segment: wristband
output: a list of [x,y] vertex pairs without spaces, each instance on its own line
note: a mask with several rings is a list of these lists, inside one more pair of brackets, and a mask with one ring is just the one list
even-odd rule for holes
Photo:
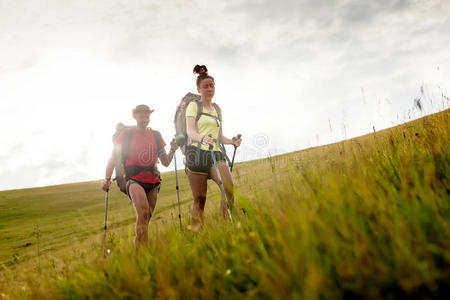
[[200,139],[200,144],[203,144],[203,139],[204,141],[205,136],[202,136],[201,141]]

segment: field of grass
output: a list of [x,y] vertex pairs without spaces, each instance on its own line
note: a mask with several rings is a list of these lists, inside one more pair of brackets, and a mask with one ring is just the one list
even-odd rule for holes
[[447,110],[409,123],[354,139],[262,160],[238,164],[233,171],[236,188],[236,207],[233,225],[219,215],[219,189],[210,182],[206,213],[206,225],[197,235],[184,230],[189,220],[192,199],[184,174],[180,172],[183,216],[183,232],[178,229],[174,172],[163,174],[164,183],[150,227],[150,245],[137,253],[133,246],[133,209],[126,198],[115,189],[110,193],[109,230],[103,243],[104,194],[99,189],[100,181],[43,188],[0,192],[0,298],[104,298],[227,298],[303,299],[364,297],[369,298],[442,298],[450,290],[450,111]]

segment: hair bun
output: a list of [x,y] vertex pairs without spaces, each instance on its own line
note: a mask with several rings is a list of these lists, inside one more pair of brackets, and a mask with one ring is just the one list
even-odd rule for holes
[[200,76],[202,75],[206,75],[208,71],[207,67],[204,65],[198,65],[198,64],[194,67],[193,72],[195,74],[199,74]]

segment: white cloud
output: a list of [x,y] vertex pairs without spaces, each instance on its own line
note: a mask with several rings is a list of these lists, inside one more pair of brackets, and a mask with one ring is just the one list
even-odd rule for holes
[[[450,5],[448,1],[294,1],[237,1],[105,1],[0,1],[0,85],[0,126],[12,130],[4,130],[0,161],[5,167],[0,172],[0,189],[60,183],[98,178],[102,177],[111,146],[110,137],[117,122],[132,123],[131,108],[144,102],[157,109],[150,124],[161,132],[167,143],[173,134],[172,118],[176,106],[186,92],[195,90],[195,76],[190,72],[195,63],[207,64],[217,83],[216,100],[223,108],[226,134],[231,136],[239,132],[245,137],[237,158],[249,159],[303,148],[369,132],[373,126],[380,129],[406,120],[422,83],[430,95],[424,109],[428,114],[442,108],[440,88],[447,96],[450,92],[450,56],[445,46],[450,43]],[[40,170],[32,177],[19,180],[22,169],[30,173],[33,168]],[[257,146],[262,138],[268,140],[264,147]]]

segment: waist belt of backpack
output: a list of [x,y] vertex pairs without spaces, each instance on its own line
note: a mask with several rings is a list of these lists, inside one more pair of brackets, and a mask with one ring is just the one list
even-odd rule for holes
[[133,165],[125,167],[125,171],[127,179],[128,179],[133,176],[135,176],[143,172],[151,171],[156,177],[158,177],[157,170],[155,166],[154,165],[145,167]]

